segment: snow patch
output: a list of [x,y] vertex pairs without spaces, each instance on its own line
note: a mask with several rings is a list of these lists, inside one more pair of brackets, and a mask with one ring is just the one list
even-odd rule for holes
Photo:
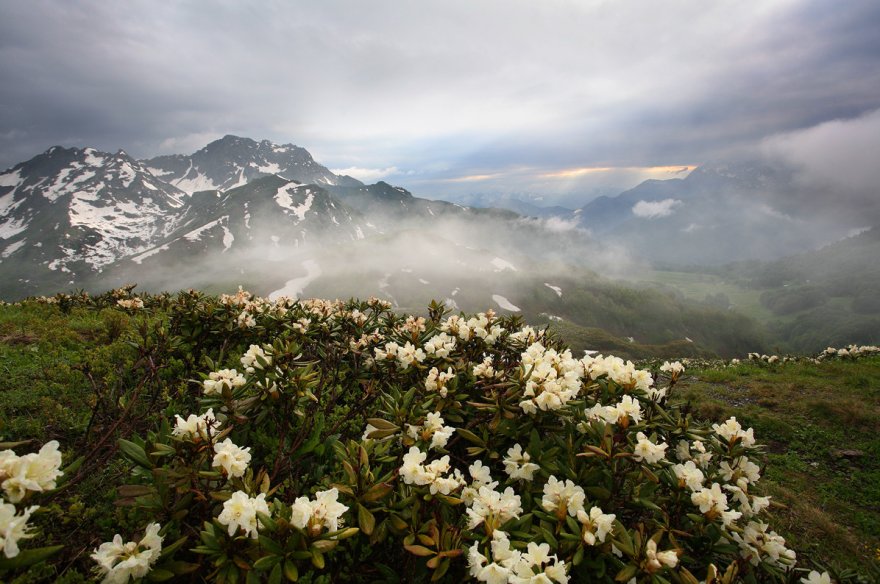
[[222,242],[224,246],[224,252],[228,250],[232,245],[234,241],[234,236],[225,224],[222,227],[224,233]]
[[[194,178],[182,178],[172,182],[172,184],[181,190],[190,194],[198,191],[213,190],[217,190],[219,187],[213,183],[214,182],[201,172],[198,172]],[[184,176],[189,176],[189,172]]]
[[500,272],[506,270],[517,271],[517,268],[511,263],[499,257],[495,257],[490,263],[495,267],[495,272]]
[[26,243],[26,239],[22,239],[18,241],[11,244],[5,248],[1,254],[3,258],[7,258],[14,253],[23,247]]
[[140,254],[136,256],[129,258],[136,263],[139,264],[145,259],[154,255],[162,251],[166,251],[170,248],[168,245],[164,245],[152,249]]
[[265,165],[261,166],[257,166],[258,170],[265,173],[272,174],[276,174],[282,171],[280,167],[277,163],[268,163],[268,161]]
[[0,225],[0,239],[9,239],[26,230],[29,223],[25,218],[11,218],[1,224]]
[[278,189],[274,198],[277,204],[283,208],[287,209],[294,213],[301,222],[305,218],[306,211],[309,211],[314,200],[314,195],[310,190],[306,190],[306,196],[302,203],[294,206],[294,196],[300,195],[296,191],[297,185],[293,184],[289,184]]
[[418,281],[423,284],[425,285],[430,284],[430,282],[421,278],[419,278]]
[[0,187],[17,187],[22,181],[20,174],[20,169],[10,172],[0,174]]
[[291,298],[298,299],[307,285],[320,276],[322,273],[319,263],[312,259],[303,261],[301,265],[306,269],[306,275],[287,281],[284,287],[269,294],[269,299],[274,301],[283,296]]
[[558,297],[562,297],[562,291],[561,287],[555,286],[545,282],[544,285],[555,292],[556,293]]
[[102,167],[107,159],[97,155],[97,151],[91,148],[87,148],[83,151],[86,155],[84,159],[85,164],[92,167]]
[[505,297],[497,294],[493,294],[492,297],[493,301],[495,302],[503,309],[514,312],[519,312],[521,309],[514,305]]
[[185,234],[183,238],[189,241],[199,241],[203,233],[221,224],[223,221],[228,219],[228,216],[224,216],[200,227]]

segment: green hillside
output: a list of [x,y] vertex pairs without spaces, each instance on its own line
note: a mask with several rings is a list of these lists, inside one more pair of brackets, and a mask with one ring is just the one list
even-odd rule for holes
[[[484,455],[495,479],[504,479],[500,459],[512,439],[526,446],[538,464],[535,492],[522,482],[509,481],[533,510],[505,528],[514,536],[548,543],[576,581],[589,575],[597,581],[636,577],[638,582],[689,582],[685,566],[703,580],[709,557],[722,571],[735,565],[744,581],[786,581],[777,567],[738,562],[736,549],[715,542],[719,529],[698,513],[672,517],[671,465],[652,469],[620,458],[621,496],[607,493],[599,459],[563,455],[567,446],[554,438],[560,423],[547,412],[525,417],[514,398],[492,417],[493,400],[480,404],[481,396],[496,395],[469,372],[487,353],[508,371],[500,386],[518,396],[518,354],[526,348],[503,334],[496,347],[480,340],[461,341],[445,364],[458,371],[445,398],[422,393],[428,364],[402,370],[363,363],[376,341],[360,356],[350,350],[362,327],[378,326],[382,334],[425,339],[450,317],[438,305],[429,309],[425,333],[375,303],[296,303],[281,313],[270,305],[252,309],[255,326],[238,326],[243,304],[191,293],[142,297],[146,308],[123,308],[118,301],[133,299],[123,290],[93,298],[63,297],[0,307],[0,441],[17,453],[34,452],[51,440],[59,441],[65,470],[56,490],[33,494],[32,538],[20,540],[22,550],[48,550],[46,560],[22,552],[27,568],[0,557],[0,578],[14,582],[84,582],[97,577],[92,552],[119,532],[125,542],[153,519],[165,526],[164,548],[172,549],[154,566],[151,576],[221,580],[273,581],[298,575],[300,581],[367,581],[426,580],[457,581],[467,572],[461,546],[479,545],[479,529],[432,534],[436,527],[450,525],[459,503],[400,483],[391,446],[370,446],[361,453],[347,439],[360,440],[367,417],[382,431],[437,409],[458,431],[447,446],[455,463]],[[555,321],[541,343],[563,351],[557,337],[623,354],[628,350],[663,359],[678,356],[695,358],[661,407],[637,392],[647,419],[629,427],[671,443],[666,457],[674,461],[675,436],[700,436],[709,444],[707,428],[734,415],[765,448],[748,452],[765,477],[757,489],[783,505],[764,517],[797,553],[799,569],[830,570],[838,581],[869,582],[880,576],[880,467],[877,462],[880,451],[880,357],[775,364],[710,362],[694,344],[637,345],[595,329],[577,328]],[[309,559],[259,560],[273,544],[240,536],[224,558],[225,525],[200,522],[230,494],[203,490],[225,480],[208,465],[192,476],[179,474],[201,454],[169,435],[175,414],[203,411],[209,406],[235,420],[234,439],[249,445],[255,458],[268,466],[229,483],[253,493],[272,483],[270,495],[290,503],[310,485],[347,484],[339,459],[351,466],[355,483],[351,497],[341,490],[340,500],[353,509],[345,523],[362,531],[342,541],[315,539]],[[590,501],[618,515],[612,537],[625,555],[617,559],[609,546],[578,547],[580,524],[541,511],[541,484],[556,474],[585,486]],[[275,359],[275,369],[262,369],[259,360],[246,385],[213,397],[201,395],[202,381],[210,371],[242,366],[238,359],[252,343],[261,343]],[[663,549],[679,549],[678,567],[647,573],[639,548],[654,533]],[[609,403],[624,384],[602,377],[588,390]],[[576,420],[594,397],[573,400],[564,410]],[[421,494],[421,511],[407,511],[409,488]],[[509,318],[494,321],[503,331],[517,331],[523,323]],[[668,379],[653,360],[645,363],[659,384]],[[591,431],[571,434],[591,453]],[[664,531],[663,522],[672,521],[692,533]],[[278,383],[279,392],[249,393]],[[378,562],[368,559],[373,552],[391,555]],[[715,441],[721,459],[732,453]]]

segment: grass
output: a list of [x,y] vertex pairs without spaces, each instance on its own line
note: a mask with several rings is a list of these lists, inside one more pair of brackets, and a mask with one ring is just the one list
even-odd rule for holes
[[758,441],[766,445],[763,487],[783,508],[776,510],[772,525],[795,549],[828,565],[855,568],[864,573],[880,576],[880,451],[880,358],[876,357],[855,362],[789,363],[770,366],[743,364],[734,367],[690,371],[677,390],[677,397],[691,402],[698,418],[717,419],[733,415],[745,426],[754,427]]
[[[714,367],[688,371],[673,393],[673,399],[691,402],[696,417],[717,422],[733,415],[745,425],[753,427],[759,442],[765,445],[763,490],[784,507],[776,509],[770,523],[803,557],[816,558],[824,564],[855,569],[880,580],[880,356],[853,362],[787,363],[770,366],[745,363],[732,367]],[[114,404],[134,358],[132,347],[125,342],[126,332],[133,333],[137,320],[118,311],[76,309],[65,315],[56,306],[32,305],[0,307],[0,440],[34,439],[40,443],[57,438],[66,446],[86,440],[98,389],[109,404]],[[75,524],[82,533],[98,533],[116,528],[125,519],[120,511],[102,512],[111,508],[113,475],[120,471],[111,467],[84,480],[75,491],[55,502],[58,519],[73,523],[55,527],[64,534]],[[558,332],[571,341],[619,355],[631,344],[597,330],[562,326]],[[652,346],[650,353],[665,357],[681,346]],[[82,541],[83,549],[93,549],[99,541]]]

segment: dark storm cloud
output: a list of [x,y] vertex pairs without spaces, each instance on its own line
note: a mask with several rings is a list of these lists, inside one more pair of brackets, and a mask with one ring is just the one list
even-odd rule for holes
[[546,177],[555,171],[587,167],[639,167],[695,164],[750,149],[771,135],[800,130],[837,118],[854,118],[880,107],[880,5],[872,0],[842,3],[781,1],[750,5],[729,1],[616,2],[551,0],[546,2],[285,2],[23,2],[0,0],[0,166],[7,167],[55,144],[123,148],[138,156],[192,151],[226,132],[301,144],[332,168],[364,169],[365,177],[391,172],[387,179],[425,194],[463,191],[475,181],[482,190],[544,190],[555,195],[595,187],[600,173],[585,173],[562,184]]

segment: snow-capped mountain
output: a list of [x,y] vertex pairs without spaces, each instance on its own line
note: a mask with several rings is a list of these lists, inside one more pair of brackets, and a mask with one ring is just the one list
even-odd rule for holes
[[[381,182],[370,186],[328,171],[301,148],[228,136],[188,156],[167,156],[139,162],[121,151],[111,154],[90,149],[55,147],[0,174],[0,298],[14,298],[82,287],[95,290],[135,280],[152,289],[195,286],[210,287],[255,282],[269,287],[286,282],[303,263],[334,256],[333,264],[365,263],[420,251],[410,264],[432,256],[434,264],[459,266],[457,279],[467,279],[469,271],[494,270],[493,258],[520,254],[542,261],[599,257],[589,237],[560,223],[552,226],[544,219],[526,219],[508,210],[475,208],[419,198],[404,189]],[[436,249],[395,237],[401,232],[422,233],[421,240],[438,242]],[[480,262],[462,262],[463,249],[479,251]],[[360,246],[360,240],[378,238],[377,246]],[[444,241],[456,241],[453,250]]]
[[218,254],[233,254],[244,248],[258,248],[262,250],[296,248],[309,243],[337,243],[359,240],[376,233],[375,227],[359,213],[336,199],[322,187],[315,185],[306,185],[284,179],[277,175],[269,175],[222,193],[217,191],[199,192],[194,194],[189,206],[182,216],[179,228],[148,250],[129,258],[133,263],[140,264],[149,258],[155,258],[150,263],[167,261],[168,257],[177,258]]
[[62,284],[76,281],[77,276],[95,272],[122,258],[148,249],[157,239],[167,236],[176,228],[180,212],[187,204],[187,195],[173,186],[158,180],[139,162],[121,151],[112,154],[86,149],[54,147],[29,161],[18,165],[0,175],[0,269],[4,276],[3,290],[28,288],[27,284],[45,279]]
[[316,162],[306,149],[290,144],[279,145],[266,140],[259,142],[247,138],[228,135],[209,144],[191,155],[166,155],[147,160],[143,162],[156,177],[188,193],[205,190],[227,190],[244,185],[259,177],[276,174],[284,178],[306,184],[353,186],[362,186],[361,182],[347,176],[338,176]]

